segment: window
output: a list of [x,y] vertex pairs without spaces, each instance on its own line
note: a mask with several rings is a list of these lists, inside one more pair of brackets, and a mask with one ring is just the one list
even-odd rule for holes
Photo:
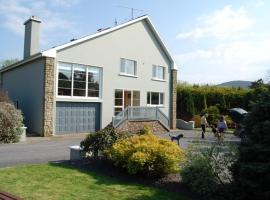
[[140,91],[133,91],[133,101],[132,106],[140,106]]
[[72,65],[74,66],[73,81],[73,96],[86,96],[86,67],[81,65]]
[[60,96],[79,97],[100,97],[100,92],[101,72],[101,68],[83,65],[75,64],[64,63],[60,62],[59,64],[58,62],[58,95]]
[[100,79],[100,69],[95,67],[90,67],[92,68],[88,68],[88,97],[99,97],[99,93]]
[[164,105],[164,93],[156,92],[147,92],[147,105],[151,105],[162,106]]
[[116,115],[122,111],[123,109],[123,90],[115,90],[115,104],[114,111],[114,115]]
[[161,80],[165,80],[165,67],[154,65],[153,66],[152,71],[152,75],[153,79]]
[[135,91],[127,90],[117,89],[115,90],[114,107],[114,114],[115,116],[121,112],[122,111],[128,106],[140,106],[140,91]]
[[120,73],[126,75],[136,76],[137,74],[137,63],[136,61],[127,59],[121,58],[121,62]]
[[72,65],[64,63],[62,63],[57,66],[59,66],[58,79],[58,95],[65,96],[71,96],[72,80]]

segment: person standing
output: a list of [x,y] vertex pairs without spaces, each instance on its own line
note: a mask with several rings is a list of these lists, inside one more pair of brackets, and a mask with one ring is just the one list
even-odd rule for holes
[[218,130],[220,134],[223,134],[226,129],[228,129],[227,122],[226,124],[225,117],[223,116],[221,116],[219,121],[218,124]]
[[204,139],[205,138],[206,126],[208,126],[207,118],[207,114],[202,114],[201,119],[201,123],[202,133],[201,138]]

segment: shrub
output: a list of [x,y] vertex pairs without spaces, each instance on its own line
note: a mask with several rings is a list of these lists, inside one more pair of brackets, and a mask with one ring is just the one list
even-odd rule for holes
[[14,105],[6,102],[0,102],[0,143],[5,143],[18,142],[19,140],[19,138],[22,133],[20,127],[24,126],[23,125],[23,119],[21,111],[16,109]]
[[208,115],[207,119],[209,124],[217,124],[220,118],[220,114],[219,110],[217,106],[211,106],[209,107],[203,111],[208,114]]
[[235,128],[235,124],[231,118],[231,117],[227,115],[223,116],[225,117],[225,120],[227,124],[228,128]]
[[256,88],[258,97],[257,101],[251,105],[251,112],[247,116],[245,123],[245,135],[248,137],[242,141],[239,149],[240,153],[239,159],[236,163],[234,167],[234,177],[238,186],[239,190],[238,192],[241,193],[242,199],[259,199],[263,200],[270,199],[270,187],[269,189],[270,181],[270,128],[270,87],[266,90],[261,88]]
[[2,90],[0,90],[0,102],[10,102],[8,95]]
[[161,177],[166,175],[170,173],[175,173],[180,170],[179,163],[184,160],[184,150],[178,146],[174,143],[168,140],[159,138],[153,134],[146,134],[142,135],[136,135],[116,142],[108,152],[108,158],[112,160],[115,165],[123,168],[127,170],[131,174],[140,174],[150,176],[156,176]]
[[202,86],[194,85],[190,85],[178,83],[177,88],[177,118],[180,118],[189,121],[194,114],[198,114],[204,109],[210,106],[219,105],[220,112],[223,114],[229,108],[237,107],[241,107],[247,110],[249,101],[253,99],[253,90],[236,88],[231,88],[212,86],[206,85]]
[[[228,183],[232,182],[232,176],[230,170],[229,170],[237,158],[237,152],[235,147],[230,145],[224,146],[222,147],[215,144],[208,147],[200,147],[200,146],[195,149],[194,147],[190,149],[187,154],[188,159],[184,164],[182,168],[181,173],[183,183],[190,187],[193,191],[201,195],[210,195],[216,192],[219,186]],[[224,152],[224,148],[228,149]]]
[[107,127],[95,133],[91,133],[82,141],[81,141],[80,145],[83,151],[87,153],[92,154],[96,157],[97,157],[100,152],[101,154],[108,149],[118,140],[123,137],[124,137],[123,134],[117,132],[114,128],[110,127]]
[[141,130],[137,133],[140,135],[148,134],[151,134],[152,132],[151,128],[147,125],[144,125],[142,130]]

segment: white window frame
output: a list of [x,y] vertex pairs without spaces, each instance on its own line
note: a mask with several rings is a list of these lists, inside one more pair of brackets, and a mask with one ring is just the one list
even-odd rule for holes
[[[66,62],[59,61],[57,62],[56,79],[56,97],[59,99],[74,99],[76,100],[81,99],[85,99],[98,100],[102,99],[103,80],[103,68],[101,67],[94,66],[82,64]],[[63,63],[70,64],[71,66],[71,77],[72,75],[71,84],[71,96],[58,95],[58,85],[59,79],[58,81],[59,71],[59,63]],[[86,67],[86,95],[84,96],[73,96],[74,84],[74,65],[84,65],[82,66]],[[92,67],[93,68],[98,68],[100,73],[99,74],[99,97],[88,97],[88,69]]]
[[[166,72],[166,68],[164,66],[156,65],[152,65],[152,80],[163,81],[165,81],[166,77],[166,74],[165,76]],[[162,79],[156,76],[154,76],[154,70],[157,75],[156,70],[158,68],[162,68],[163,74],[163,78]]]
[[[140,99],[139,97],[140,103],[141,106],[141,92],[140,90],[132,89],[133,90],[129,89],[114,89],[114,93],[113,104],[114,105],[113,108],[113,116],[115,116],[115,108],[122,108],[122,112],[125,108],[124,107],[124,92],[126,91],[130,91],[131,93],[131,106],[133,106],[133,92],[136,91],[140,93]],[[116,90],[120,90],[118,91],[122,90],[122,106],[117,106],[115,105],[115,101],[116,97],[115,96],[115,92]]]
[[[123,58],[120,58],[120,71],[119,75],[133,77],[137,78],[138,77],[137,74],[137,61],[135,60]],[[122,61],[125,60],[126,60],[134,62],[134,66],[135,70],[134,68],[134,74],[127,73],[125,68],[125,72],[123,72],[121,71],[122,67]]]
[[[165,103],[165,93],[164,92],[160,92],[148,91],[146,94],[146,100],[147,106],[162,107],[164,107]],[[151,100],[152,102],[152,93],[158,93],[159,97],[159,104],[152,104]],[[147,100],[148,94],[149,92],[150,94],[150,104],[148,104]],[[163,94],[163,104],[160,104],[161,100],[161,94]]]

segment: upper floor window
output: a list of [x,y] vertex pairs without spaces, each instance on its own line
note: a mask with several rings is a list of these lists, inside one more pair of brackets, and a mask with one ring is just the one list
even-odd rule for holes
[[147,105],[163,106],[164,104],[164,93],[158,92],[147,92]]
[[101,72],[101,68],[83,65],[76,64],[64,63],[60,62],[59,64],[58,62],[58,94],[59,96],[82,97],[100,97],[100,92]]
[[121,62],[120,73],[126,75],[136,76],[137,74],[137,63],[136,61],[127,59],[121,58]]
[[86,67],[82,65],[78,65],[74,64],[73,67],[73,96],[86,96]]
[[57,66],[59,66],[58,71],[58,95],[65,96],[71,96],[72,86],[72,65],[70,64],[62,63]]
[[165,80],[165,67],[160,66],[156,65],[153,65],[152,71],[152,75],[153,79],[164,80]]

